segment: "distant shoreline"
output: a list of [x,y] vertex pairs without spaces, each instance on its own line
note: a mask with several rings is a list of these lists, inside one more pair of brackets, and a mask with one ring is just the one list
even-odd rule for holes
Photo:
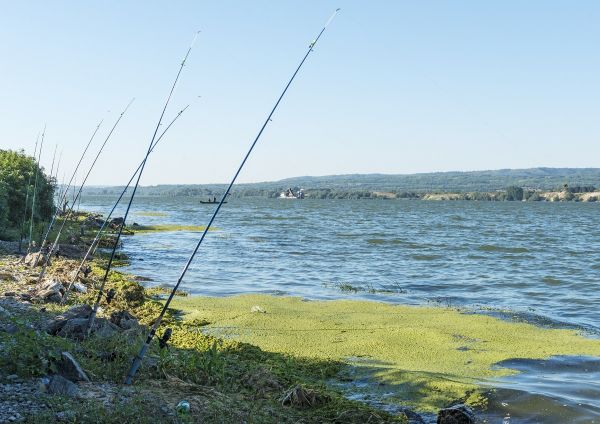
[[[314,200],[378,200],[413,200],[436,201],[524,201],[532,202],[534,201],[543,202],[600,202],[600,190],[581,192],[572,192],[567,190],[559,191],[524,190],[521,196],[512,196],[505,190],[475,192],[416,192],[368,191],[346,191],[342,192],[333,190],[325,193],[321,190],[305,189],[305,199]],[[137,197],[157,198],[166,197],[194,197],[201,200],[211,196],[218,196],[218,193],[207,195],[177,193],[173,194],[152,194],[140,193]],[[280,195],[242,195],[233,193],[231,198],[251,198],[278,199]],[[106,193],[90,192],[85,193],[83,197],[116,197],[116,193],[111,191]]]
[[[306,198],[319,199],[337,199],[388,198],[437,200],[441,199],[454,200],[523,200],[520,195],[527,200],[570,201],[597,201],[600,190],[600,168],[531,168],[529,169],[510,169],[483,171],[422,173],[418,174],[361,174],[295,177],[277,181],[235,184],[231,192],[231,198],[251,197],[278,198],[281,193],[291,189],[295,192],[302,189]],[[143,196],[166,197],[198,197],[208,199],[219,198],[225,191],[227,184],[162,184],[150,186],[140,186],[136,195]],[[84,189],[84,195],[119,195],[124,186],[89,186]],[[510,188],[512,195],[506,193]]]

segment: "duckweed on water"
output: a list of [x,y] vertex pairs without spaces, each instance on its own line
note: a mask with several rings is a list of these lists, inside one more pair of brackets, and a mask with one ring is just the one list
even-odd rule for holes
[[[573,330],[544,329],[525,323],[506,322],[489,316],[464,314],[449,308],[438,308],[402,306],[366,301],[307,301],[293,297],[275,297],[263,295],[245,295],[225,298],[191,297],[174,299],[172,306],[185,312],[185,320],[204,320],[212,323],[202,328],[205,332],[255,345],[264,350],[315,359],[351,362],[372,378],[391,386],[397,401],[425,411],[432,411],[457,399],[463,399],[472,404],[484,402],[479,394],[477,383],[483,380],[509,374],[515,371],[493,366],[498,362],[512,358],[541,359],[556,355],[581,355],[600,356],[600,340],[586,339]],[[260,314],[250,312],[253,305],[258,305],[267,312]]]
[[136,213],[137,216],[152,217],[164,217],[168,216],[168,214],[164,212],[154,211],[141,211]]
[[[128,229],[132,230],[136,234],[140,234],[158,232],[180,231],[197,232],[201,232],[205,230],[206,226],[183,225],[171,224],[162,224],[158,225],[133,225]],[[213,227],[209,231],[214,231],[218,229]]]

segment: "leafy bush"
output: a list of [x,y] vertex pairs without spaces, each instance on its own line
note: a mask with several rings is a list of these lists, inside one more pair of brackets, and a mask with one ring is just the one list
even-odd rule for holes
[[515,186],[511,186],[506,189],[506,200],[511,201],[519,201],[523,200],[523,190],[521,187]]
[[[26,210],[28,210],[27,217],[29,220],[34,188],[35,174],[39,171],[34,212],[34,221],[37,222],[49,219],[53,212],[54,181],[44,174],[44,170],[38,166],[34,158],[28,156],[22,151],[0,150],[0,237],[12,238],[16,236],[15,230],[21,227]],[[27,196],[29,200],[25,206]]]

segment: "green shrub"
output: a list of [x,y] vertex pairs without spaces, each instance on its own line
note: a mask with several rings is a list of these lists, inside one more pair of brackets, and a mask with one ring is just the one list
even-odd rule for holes
[[519,201],[523,200],[523,195],[524,193],[522,188],[517,186],[511,186],[506,189],[506,200],[509,201]]
[[[0,150],[0,237],[7,238],[14,238],[21,226],[25,217],[29,220],[35,182],[35,174],[39,171],[36,193],[36,199],[33,217],[35,222],[48,220],[53,212],[54,181],[44,174],[43,168],[39,168],[33,157],[28,156],[22,151]],[[26,210],[30,212],[25,214]]]

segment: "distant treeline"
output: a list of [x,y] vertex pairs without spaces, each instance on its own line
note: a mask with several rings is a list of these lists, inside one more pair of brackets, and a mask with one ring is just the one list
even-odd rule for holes
[[[397,198],[410,199],[425,198],[429,194],[456,193],[467,200],[516,200],[515,193],[509,193],[508,187],[516,187],[523,190],[521,200],[533,199],[537,196],[544,200],[542,196],[536,195],[539,191],[563,192],[566,184],[568,193],[583,193],[595,191],[600,185],[600,168],[533,168],[527,169],[461,172],[428,173],[407,175],[361,174],[314,177],[298,177],[278,181],[235,185],[232,191],[232,197],[256,197],[271,198],[278,197],[282,191],[291,188],[295,190],[304,189],[306,198],[327,199]],[[226,188],[226,184],[206,184],[204,185],[163,185],[140,187],[137,192],[142,196],[176,197],[181,196],[207,197],[220,196]],[[84,190],[84,195],[116,196],[120,193],[124,187],[91,187]]]

